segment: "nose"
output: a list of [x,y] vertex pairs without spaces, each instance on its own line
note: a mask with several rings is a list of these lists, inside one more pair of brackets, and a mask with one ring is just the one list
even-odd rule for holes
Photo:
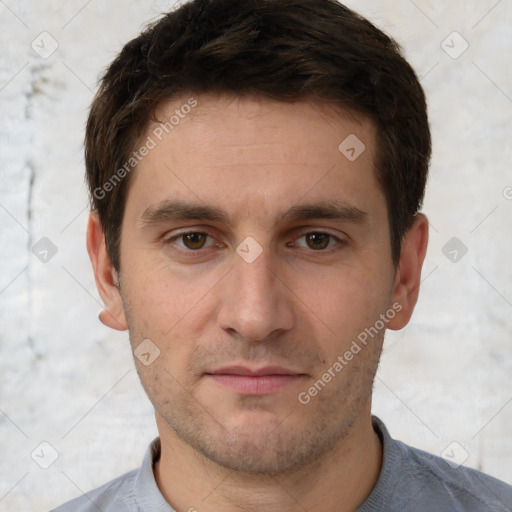
[[218,320],[220,327],[230,335],[252,342],[265,341],[272,337],[276,337],[291,329],[294,325],[295,315],[293,304],[293,294],[286,285],[269,250],[263,250],[256,260],[249,263],[241,257],[234,255],[234,267],[223,282],[222,301],[218,314]]

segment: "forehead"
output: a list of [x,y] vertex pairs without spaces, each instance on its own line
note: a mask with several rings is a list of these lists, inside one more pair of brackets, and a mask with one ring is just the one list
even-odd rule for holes
[[[159,139],[164,138],[170,141],[177,136],[184,140],[191,136],[204,146],[210,142],[219,148],[226,148],[230,145],[246,149],[257,144],[271,144],[275,147],[286,142],[294,142],[298,136],[305,142],[300,146],[308,153],[308,157],[315,157],[315,147],[329,146],[330,151],[338,149],[338,144],[332,145],[334,137],[335,143],[342,135],[357,134],[364,138],[370,154],[373,152],[375,126],[372,120],[362,114],[342,107],[338,104],[305,99],[301,101],[285,102],[249,95],[240,97],[222,94],[203,94],[192,96],[183,95],[178,98],[160,103],[156,110],[157,121],[150,123],[146,130],[146,135],[152,135]],[[329,131],[332,137],[325,137]],[[238,129],[234,129],[234,122]]]
[[184,95],[178,98],[161,103],[156,111],[158,122],[149,123],[141,142],[150,141],[152,148],[137,166],[133,174],[127,203],[134,201],[139,211],[155,203],[169,199],[194,200],[231,210],[233,215],[269,211],[280,211],[305,199],[307,203],[318,201],[342,201],[364,210],[382,198],[374,171],[375,141],[375,128],[373,122],[367,118],[331,104],[309,101],[287,103],[253,97],[233,97],[222,95]]

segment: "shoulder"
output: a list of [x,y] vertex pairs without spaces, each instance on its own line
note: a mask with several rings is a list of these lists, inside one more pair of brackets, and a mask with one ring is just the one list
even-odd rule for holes
[[463,466],[452,466],[445,459],[401,443],[404,456],[405,469],[410,472],[411,477],[418,480],[416,487],[418,495],[431,496],[432,504],[438,503],[440,507],[445,503],[449,506],[446,510],[501,512],[512,512],[512,486],[479,471]]
[[160,440],[157,436],[150,444],[146,451],[141,467],[126,473],[107,483],[55,509],[50,512],[140,512],[144,510],[154,510],[174,512],[158,489],[153,472],[153,466],[160,456]]
[[118,477],[113,480],[66,503],[51,511],[52,512],[96,512],[100,510],[103,512],[116,512],[120,510],[127,512],[137,511],[134,490],[134,483],[139,470],[134,470]]
[[360,511],[369,512],[374,510],[385,511],[405,510],[447,512],[512,512],[512,486],[476,470],[462,466],[455,467],[440,457],[407,445],[391,438],[384,425],[380,420],[374,417],[374,428],[382,439],[384,448],[383,466],[376,486]]

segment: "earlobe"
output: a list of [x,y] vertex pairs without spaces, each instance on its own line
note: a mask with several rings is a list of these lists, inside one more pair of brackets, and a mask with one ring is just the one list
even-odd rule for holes
[[126,324],[124,319],[123,323],[119,322],[117,318],[122,315],[124,318],[124,313],[119,311],[111,311],[112,308],[107,307],[102,311],[101,311],[98,317],[101,322],[106,326],[116,330],[123,331],[127,329]]
[[428,220],[424,214],[417,214],[411,227],[405,235],[402,241],[400,259],[396,271],[392,297],[392,303],[400,304],[401,308],[399,312],[388,324],[388,328],[395,330],[399,330],[406,326],[411,317],[418,298],[421,276],[421,272],[425,256],[428,243]]
[[127,326],[122,299],[119,291],[117,279],[117,273],[111,262],[106,249],[104,234],[97,212],[91,212],[89,218],[87,233],[87,249],[93,267],[97,289],[105,305],[104,309],[99,316],[100,321],[105,325],[116,330],[126,330]]

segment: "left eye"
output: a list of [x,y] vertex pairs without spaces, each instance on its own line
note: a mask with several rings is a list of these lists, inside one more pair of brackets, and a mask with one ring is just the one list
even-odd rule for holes
[[320,232],[312,232],[304,235],[298,238],[297,240],[301,240],[304,239],[306,245],[302,245],[296,242],[293,243],[294,246],[304,247],[309,249],[316,250],[323,250],[331,247],[338,243],[339,239],[331,234]]
[[199,232],[190,232],[179,235],[175,238],[177,241],[181,241],[185,249],[194,250],[198,250],[202,249],[206,247],[207,239],[211,237],[207,233]]

